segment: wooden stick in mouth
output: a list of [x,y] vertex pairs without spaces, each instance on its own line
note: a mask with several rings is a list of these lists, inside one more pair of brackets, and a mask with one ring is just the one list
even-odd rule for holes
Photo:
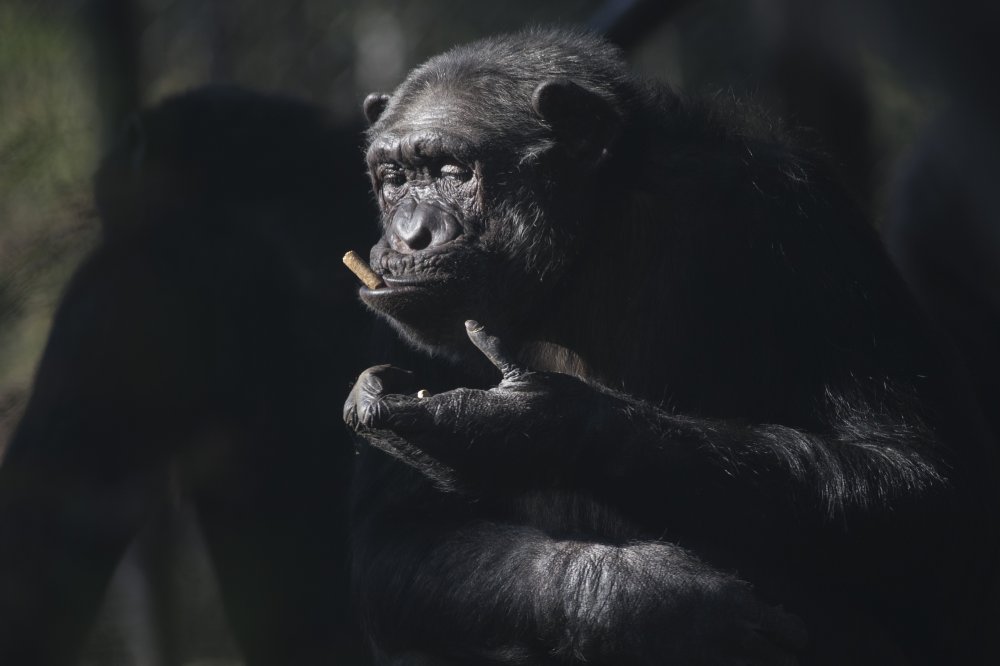
[[382,280],[355,251],[351,250],[346,253],[343,258],[343,262],[370,290],[375,290],[385,286]]

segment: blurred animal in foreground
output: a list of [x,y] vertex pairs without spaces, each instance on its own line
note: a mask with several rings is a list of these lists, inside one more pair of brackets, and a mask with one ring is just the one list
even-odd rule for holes
[[296,100],[233,89],[203,89],[175,97],[137,116],[99,169],[96,191],[104,239],[74,276],[60,304],[27,408],[0,469],[0,664],[73,664],[117,562],[145,522],[164,508],[172,482],[193,502],[220,586],[227,616],[248,664],[343,664],[361,653],[347,590],[346,492],[352,455],[335,405],[359,369],[358,349],[366,349],[368,326],[360,316],[352,281],[338,262],[344,248],[363,244],[370,212],[356,132],[335,127],[322,109]]

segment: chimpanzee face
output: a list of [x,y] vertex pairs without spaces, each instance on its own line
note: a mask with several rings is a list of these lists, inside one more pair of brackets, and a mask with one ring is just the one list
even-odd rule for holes
[[527,334],[552,308],[552,288],[559,282],[581,238],[591,229],[588,206],[596,187],[597,171],[617,130],[613,112],[602,98],[566,80],[521,81],[493,70],[442,83],[408,80],[393,96],[369,95],[364,109],[372,125],[366,160],[382,216],[383,236],[371,251],[371,267],[384,278],[385,288],[360,290],[364,302],[389,319],[405,337],[423,348],[453,356],[470,346],[461,323],[467,319],[488,322],[493,328]]
[[451,356],[468,344],[462,323],[467,319],[509,320],[517,316],[523,303],[512,302],[528,277],[523,255],[532,242],[529,218],[535,196],[530,186],[532,167],[521,163],[514,149],[521,141],[498,138],[469,118],[468,109],[444,99],[434,103],[417,103],[393,110],[374,126],[366,160],[382,218],[383,236],[371,251],[371,267],[384,278],[385,288],[360,290],[365,303],[389,319],[405,337],[422,348]]

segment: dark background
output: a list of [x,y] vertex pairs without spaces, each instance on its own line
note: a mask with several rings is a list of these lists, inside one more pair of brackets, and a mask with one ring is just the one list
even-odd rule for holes
[[[1000,239],[992,176],[1000,173],[990,147],[997,139],[995,78],[997,13],[984,2],[769,0],[706,0],[634,2],[506,0],[502,3],[374,0],[0,0],[0,452],[22,409],[60,291],[79,261],[99,238],[90,187],[97,160],[131,111],[171,94],[208,83],[234,83],[261,90],[290,93],[330,107],[345,127],[361,126],[360,101],[370,91],[390,91],[413,65],[454,44],[532,23],[574,23],[603,28],[626,47],[637,70],[691,93],[750,97],[793,124],[810,128],[811,138],[829,153],[855,194],[880,226],[901,207],[907,174],[932,145],[950,154],[942,178],[950,182],[976,181],[966,199],[976,202],[976,228],[969,241],[960,219],[946,236],[964,239],[941,257],[944,264],[969,264],[969,245],[987,249],[971,263],[994,266]],[[179,550],[174,571],[191,664],[239,664],[216,601],[209,564],[198,547],[197,529],[189,520],[185,539],[195,546]],[[133,554],[122,564],[91,642],[87,664],[157,664],[156,653],[142,651],[155,629],[140,611],[145,580],[141,558]],[[1000,280],[995,268],[971,272],[972,285],[994,299]],[[355,224],[374,226],[374,215]],[[345,248],[331,248],[333,262]]]

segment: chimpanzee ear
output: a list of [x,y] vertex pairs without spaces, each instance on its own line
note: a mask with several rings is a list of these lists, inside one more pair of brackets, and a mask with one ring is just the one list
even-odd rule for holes
[[599,95],[584,88],[572,81],[564,79],[549,79],[538,85],[532,96],[532,106],[534,111],[551,126],[559,141],[573,158],[585,160],[595,166],[606,158],[620,131],[621,122],[618,114],[609,102]]
[[383,93],[371,93],[365,99],[363,103],[363,110],[369,124],[373,124],[377,121],[384,111],[390,99],[390,95]]

